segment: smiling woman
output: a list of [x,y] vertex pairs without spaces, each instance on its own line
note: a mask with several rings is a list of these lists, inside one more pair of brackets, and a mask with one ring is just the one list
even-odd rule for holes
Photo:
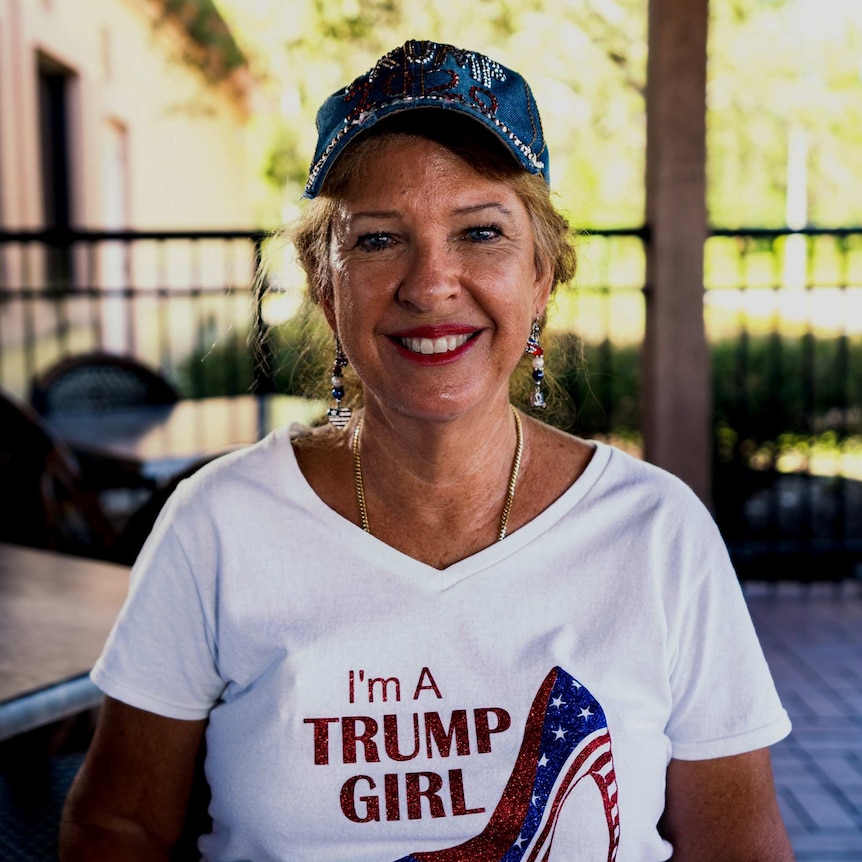
[[[532,860],[787,862],[792,856],[776,806],[767,748],[789,731],[722,542],[707,512],[678,480],[619,451],[558,432],[510,404],[509,377],[525,354],[533,379],[532,407],[544,404],[541,330],[549,295],[576,267],[571,233],[550,201],[548,159],[537,108],[524,78],[481,54],[431,42],[409,42],[325,102],[318,115],[319,141],[305,192],[312,202],[292,234],[315,301],[333,333],[330,426],[282,428],[255,446],[212,463],[178,488],[136,563],[131,597],[92,676],[109,697],[92,750],[66,808],[63,859],[167,859],[181,829],[196,759],[204,738],[212,827],[198,842],[206,862],[248,859],[257,862],[516,862]],[[363,407],[350,409],[343,370],[352,365]]]
[[[345,353],[363,384],[366,412],[396,410],[401,414],[450,419],[471,410],[486,413],[494,397],[507,403],[509,378],[523,351],[532,321],[542,315],[551,287],[551,266],[538,263],[527,207],[505,181],[481,177],[459,156],[434,141],[398,133],[364,159],[366,171],[353,182],[334,210],[328,258],[330,293],[320,300],[332,329],[339,334]],[[378,182],[384,173],[390,182]]]

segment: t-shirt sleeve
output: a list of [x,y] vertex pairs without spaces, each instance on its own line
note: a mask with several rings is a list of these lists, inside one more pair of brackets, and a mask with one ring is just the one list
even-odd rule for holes
[[666,730],[672,745],[672,757],[684,760],[707,759],[743,753],[773,744],[790,733],[790,721],[780,701],[736,576],[723,541],[709,514],[704,509],[695,519],[695,536],[678,540],[684,545],[679,558],[683,572],[681,579],[675,582],[673,599],[668,599],[674,610],[669,625],[669,671],[673,708]]
[[132,571],[129,595],[100,657],[91,673],[91,679],[106,694],[125,703],[166,717],[191,720],[205,718],[226,685],[218,672],[215,627],[216,564],[213,550],[207,550],[207,542],[195,542],[194,560],[190,560],[175,523],[182,494],[178,489],[161,514]]

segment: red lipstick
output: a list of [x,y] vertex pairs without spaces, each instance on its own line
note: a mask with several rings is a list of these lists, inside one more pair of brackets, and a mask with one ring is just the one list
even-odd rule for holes
[[479,331],[474,327],[461,324],[443,324],[434,326],[426,325],[411,328],[390,336],[399,355],[418,365],[441,365],[456,361],[472,349]]

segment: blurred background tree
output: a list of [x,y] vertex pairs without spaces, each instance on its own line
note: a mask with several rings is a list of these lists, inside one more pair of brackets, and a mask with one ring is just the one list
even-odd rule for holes
[[217,0],[258,74],[269,83],[269,106],[257,114],[254,140],[259,160],[274,196],[266,203],[265,224],[285,220],[300,197],[315,144],[314,112],[327,96],[372,66],[379,56],[411,38],[435,39],[486,52],[504,64],[525,72],[540,104],[552,156],[552,178],[562,204],[577,223],[607,226],[636,225],[643,219],[644,84],[646,53],[646,6],[643,0],[579,0],[557,4],[544,0],[479,0],[471,4],[453,4],[440,0],[424,3],[395,0],[296,0],[289,5],[275,0]]
[[[822,226],[862,224],[862,146],[862,4],[854,0],[726,0],[712,3],[708,129],[709,155],[709,210],[712,223],[725,227],[750,226],[777,227],[798,219]],[[801,198],[793,213],[792,197],[796,194]],[[788,196],[791,200],[791,215],[788,219]]]

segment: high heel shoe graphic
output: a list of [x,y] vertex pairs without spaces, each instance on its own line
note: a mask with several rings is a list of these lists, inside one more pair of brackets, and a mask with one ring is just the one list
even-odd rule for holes
[[592,779],[600,792],[608,829],[608,862],[615,862],[619,840],[619,815],[610,736],[602,708],[589,691],[562,668],[556,667],[545,678],[531,706],[519,755],[501,798],[485,829],[478,835],[459,845],[439,851],[420,851],[402,858],[396,862],[546,862],[549,858],[557,824],[566,799],[581,780]]

